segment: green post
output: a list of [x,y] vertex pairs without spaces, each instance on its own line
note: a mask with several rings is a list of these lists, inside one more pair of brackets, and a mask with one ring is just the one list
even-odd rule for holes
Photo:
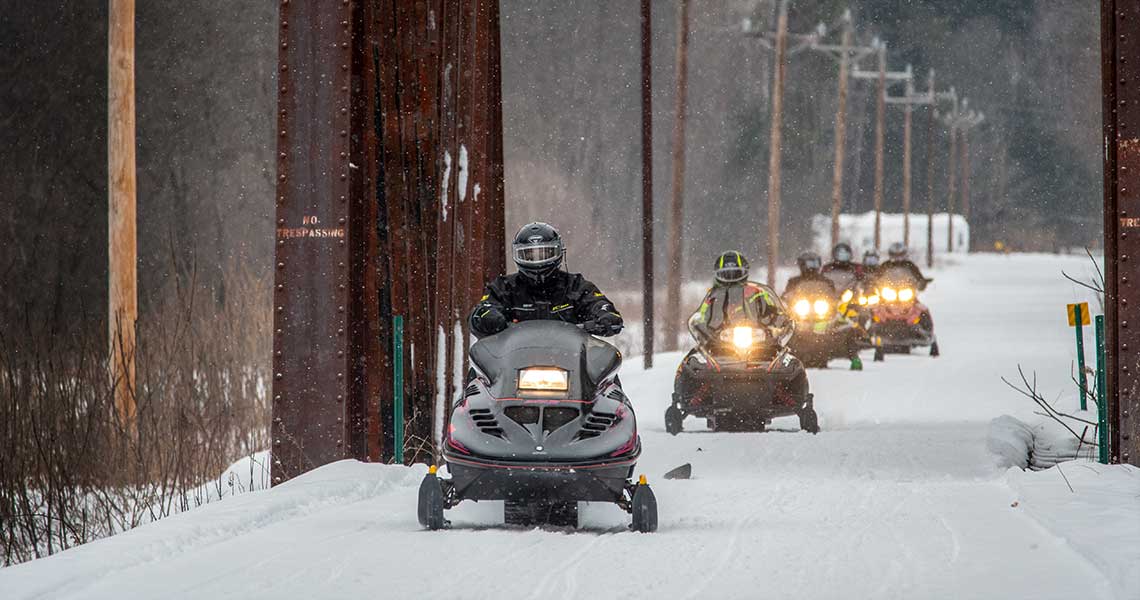
[[1077,303],[1074,308],[1075,314],[1075,322],[1076,340],[1079,381],[1080,408],[1082,411],[1087,410],[1087,399],[1086,401],[1088,386],[1085,371],[1085,363],[1083,343],[1083,332],[1081,304]]
[[393,315],[393,335],[392,339],[393,353],[393,366],[394,370],[393,379],[394,390],[393,413],[394,437],[394,460],[396,464],[404,464],[404,393],[403,368],[404,364],[403,357],[403,315]]
[[1097,359],[1096,379],[1097,403],[1098,459],[1101,464],[1108,464],[1108,442],[1107,419],[1106,360],[1106,350],[1104,341],[1105,325],[1105,318],[1102,314],[1095,317],[1095,335]]

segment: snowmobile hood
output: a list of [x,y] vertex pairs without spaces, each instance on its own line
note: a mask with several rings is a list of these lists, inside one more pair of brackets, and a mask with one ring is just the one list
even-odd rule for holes
[[500,333],[483,339],[471,346],[470,356],[477,369],[489,379],[489,391],[496,398],[520,397],[518,386],[520,371],[535,367],[555,367],[568,373],[568,390],[564,393],[552,394],[548,393],[536,394],[531,397],[552,399],[559,398],[583,400],[590,400],[599,383],[616,370],[621,363],[621,354],[615,347],[586,333],[577,326],[559,321],[534,320],[515,324]]

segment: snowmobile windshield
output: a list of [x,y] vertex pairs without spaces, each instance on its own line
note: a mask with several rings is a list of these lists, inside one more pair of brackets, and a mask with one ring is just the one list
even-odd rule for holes
[[[746,286],[742,284],[718,287],[710,291],[706,300],[707,306],[707,328],[715,333],[723,328],[744,325],[756,327],[765,327],[761,321],[767,304],[764,299],[750,297],[756,295],[755,290],[749,288],[763,289],[757,284]],[[777,310],[783,310],[779,299],[773,292],[765,290],[769,299],[777,305]]]
[[[561,399],[590,399],[597,384],[617,368],[621,361],[620,352],[613,346],[586,333],[575,325],[558,321],[534,320],[515,324],[498,334],[481,339],[471,347],[470,355],[477,368],[491,380],[491,393],[498,398],[527,397]],[[520,392],[520,379],[524,371],[538,367],[566,372],[568,385],[566,390],[536,393]]]
[[880,286],[889,286],[897,288],[902,287],[916,288],[920,287],[920,283],[912,270],[904,266],[898,265],[890,265],[883,267],[877,278]]
[[789,291],[787,299],[790,305],[799,299],[815,300],[816,299],[830,299],[836,296],[836,292],[832,284],[827,280],[814,279],[801,282],[793,289]]
[[841,293],[845,290],[854,290],[857,284],[856,272],[852,269],[831,269],[824,273],[824,276],[831,281],[837,293]]

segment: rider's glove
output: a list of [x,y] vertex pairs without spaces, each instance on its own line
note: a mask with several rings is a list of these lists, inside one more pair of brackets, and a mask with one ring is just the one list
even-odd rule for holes
[[507,322],[506,318],[501,311],[493,307],[489,307],[483,309],[477,310],[472,323],[477,330],[485,335],[492,335],[502,331],[507,328]]
[[619,333],[623,327],[623,320],[619,315],[608,312],[604,312],[592,321],[592,325],[588,329],[589,333],[600,335],[613,335]]

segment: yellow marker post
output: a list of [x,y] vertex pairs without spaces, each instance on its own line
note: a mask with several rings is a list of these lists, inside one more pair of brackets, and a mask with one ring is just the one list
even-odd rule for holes
[[1070,326],[1075,328],[1077,353],[1080,408],[1082,411],[1087,410],[1087,399],[1088,389],[1085,366],[1083,343],[1083,326],[1090,323],[1088,303],[1067,304],[1068,321]]

